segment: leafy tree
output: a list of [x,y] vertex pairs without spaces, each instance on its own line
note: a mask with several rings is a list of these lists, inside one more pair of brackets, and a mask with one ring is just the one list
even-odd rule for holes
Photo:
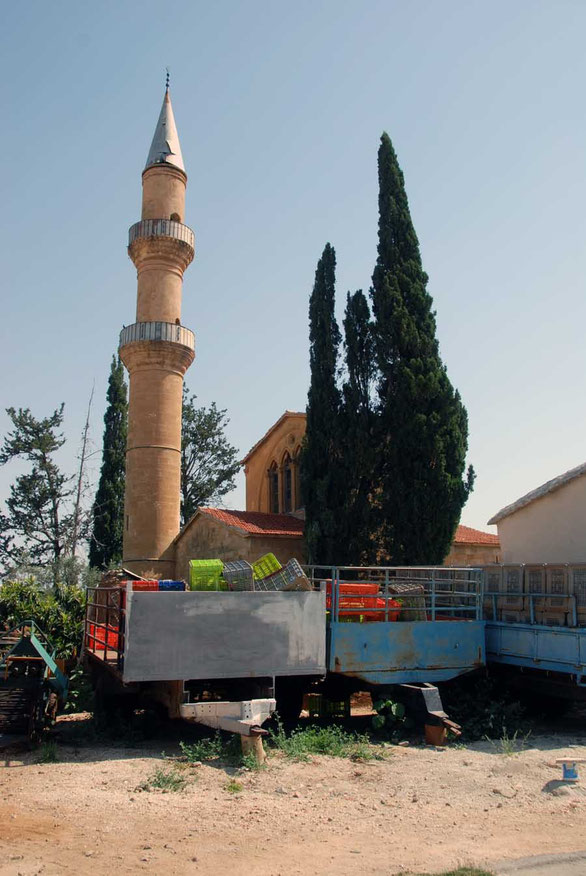
[[119,358],[113,356],[112,360],[107,392],[107,406],[104,417],[103,451],[100,477],[93,508],[93,528],[89,551],[89,562],[93,568],[106,568],[122,559],[125,476],[125,461],[127,434],[127,415],[128,411],[127,392],[123,366]]
[[341,408],[341,394],[337,385],[338,367],[338,353],[341,337],[335,315],[335,277],[336,259],[334,247],[327,243],[318,262],[309,306],[310,344],[310,385],[308,395],[306,432],[301,456],[300,475],[305,507],[305,535],[309,561],[324,565],[339,562],[341,501],[343,496],[341,486],[339,417]]
[[439,354],[432,300],[426,288],[428,278],[422,267],[418,241],[411,219],[403,176],[389,136],[383,133],[378,155],[379,189],[379,229],[378,252],[371,293],[375,320],[374,333],[379,374],[379,431],[377,439],[381,479],[377,499],[380,504],[380,528],[384,556],[397,564],[441,563],[448,552],[464,504],[473,486],[474,474],[471,466],[463,479],[468,433],[466,411],[450,382]]
[[196,395],[189,396],[187,389],[184,385],[183,394],[181,459],[181,512],[182,526],[191,518],[199,506],[216,502],[235,486],[234,478],[240,467],[237,449],[230,444],[225,436],[224,431],[229,422],[225,409],[218,409],[213,401],[209,407],[195,407]]
[[71,479],[61,472],[54,457],[66,440],[59,430],[62,424],[64,405],[60,405],[49,418],[37,420],[28,409],[6,409],[14,428],[5,437],[0,453],[0,465],[16,459],[30,463],[30,471],[18,477],[12,486],[6,504],[8,514],[0,514],[0,558],[7,568],[27,560],[37,565],[52,565],[56,571],[59,563],[65,556],[71,539],[73,516],[66,506],[72,493]]
[[342,388],[343,402],[338,430],[338,440],[341,448],[345,490],[344,502],[340,516],[344,531],[342,542],[344,554],[339,561],[352,565],[375,562],[376,558],[376,517],[373,513],[373,503],[376,492],[377,457],[375,444],[376,426],[374,392],[376,373],[372,327],[368,302],[361,289],[353,294],[348,293],[344,322],[345,380]]

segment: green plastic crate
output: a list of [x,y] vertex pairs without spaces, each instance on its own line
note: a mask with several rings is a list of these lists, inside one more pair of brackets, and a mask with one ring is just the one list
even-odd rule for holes
[[190,590],[195,590],[199,591],[204,590],[208,591],[210,590],[214,591],[226,589],[226,584],[222,580],[223,562],[218,559],[213,559],[209,560],[190,560],[189,565],[189,582]]
[[283,567],[273,553],[267,553],[261,557],[255,562],[252,565],[253,572],[255,579],[261,580],[280,570]]

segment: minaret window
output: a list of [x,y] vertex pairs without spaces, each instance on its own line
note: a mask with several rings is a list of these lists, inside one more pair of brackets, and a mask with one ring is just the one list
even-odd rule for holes
[[269,505],[271,513],[279,513],[279,475],[276,463],[273,463],[268,471],[269,487]]
[[178,213],[172,213],[170,216],[170,220],[173,221],[177,222],[181,222],[181,219]]

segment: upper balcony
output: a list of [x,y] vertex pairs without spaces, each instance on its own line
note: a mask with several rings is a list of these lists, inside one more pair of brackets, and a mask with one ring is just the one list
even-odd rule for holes
[[146,219],[132,225],[129,230],[128,254],[138,269],[144,261],[161,257],[165,260],[171,259],[172,264],[177,264],[184,271],[193,259],[195,254],[195,234],[188,226],[170,219]]
[[188,348],[192,351],[195,349],[195,341],[194,332],[179,324],[163,322],[139,322],[124,327],[120,334],[119,348],[131,343],[142,341],[164,341],[179,344]]

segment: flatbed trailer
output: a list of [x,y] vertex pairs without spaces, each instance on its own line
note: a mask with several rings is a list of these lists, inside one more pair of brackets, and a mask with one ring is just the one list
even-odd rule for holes
[[523,598],[528,610],[529,619],[525,622],[506,621],[498,620],[497,602],[503,595],[499,592],[485,590],[485,603],[489,608],[490,619],[486,619],[486,653],[487,665],[494,669],[501,669],[514,684],[522,690],[538,692],[545,698],[550,697],[568,700],[586,700],[586,627],[578,624],[579,616],[576,594],[567,595],[569,626],[555,626],[537,622],[536,602],[551,598],[551,593],[526,593]]
[[246,733],[255,732],[276,707],[283,717],[298,718],[303,694],[318,684],[324,696],[339,700],[357,690],[373,690],[447,680],[485,665],[484,628],[482,617],[482,572],[472,569],[373,567],[306,567],[311,591],[134,592],[131,586],[89,590],[85,628],[85,652],[95,675],[100,697],[119,703],[121,697],[139,695],[163,704],[170,715]]

